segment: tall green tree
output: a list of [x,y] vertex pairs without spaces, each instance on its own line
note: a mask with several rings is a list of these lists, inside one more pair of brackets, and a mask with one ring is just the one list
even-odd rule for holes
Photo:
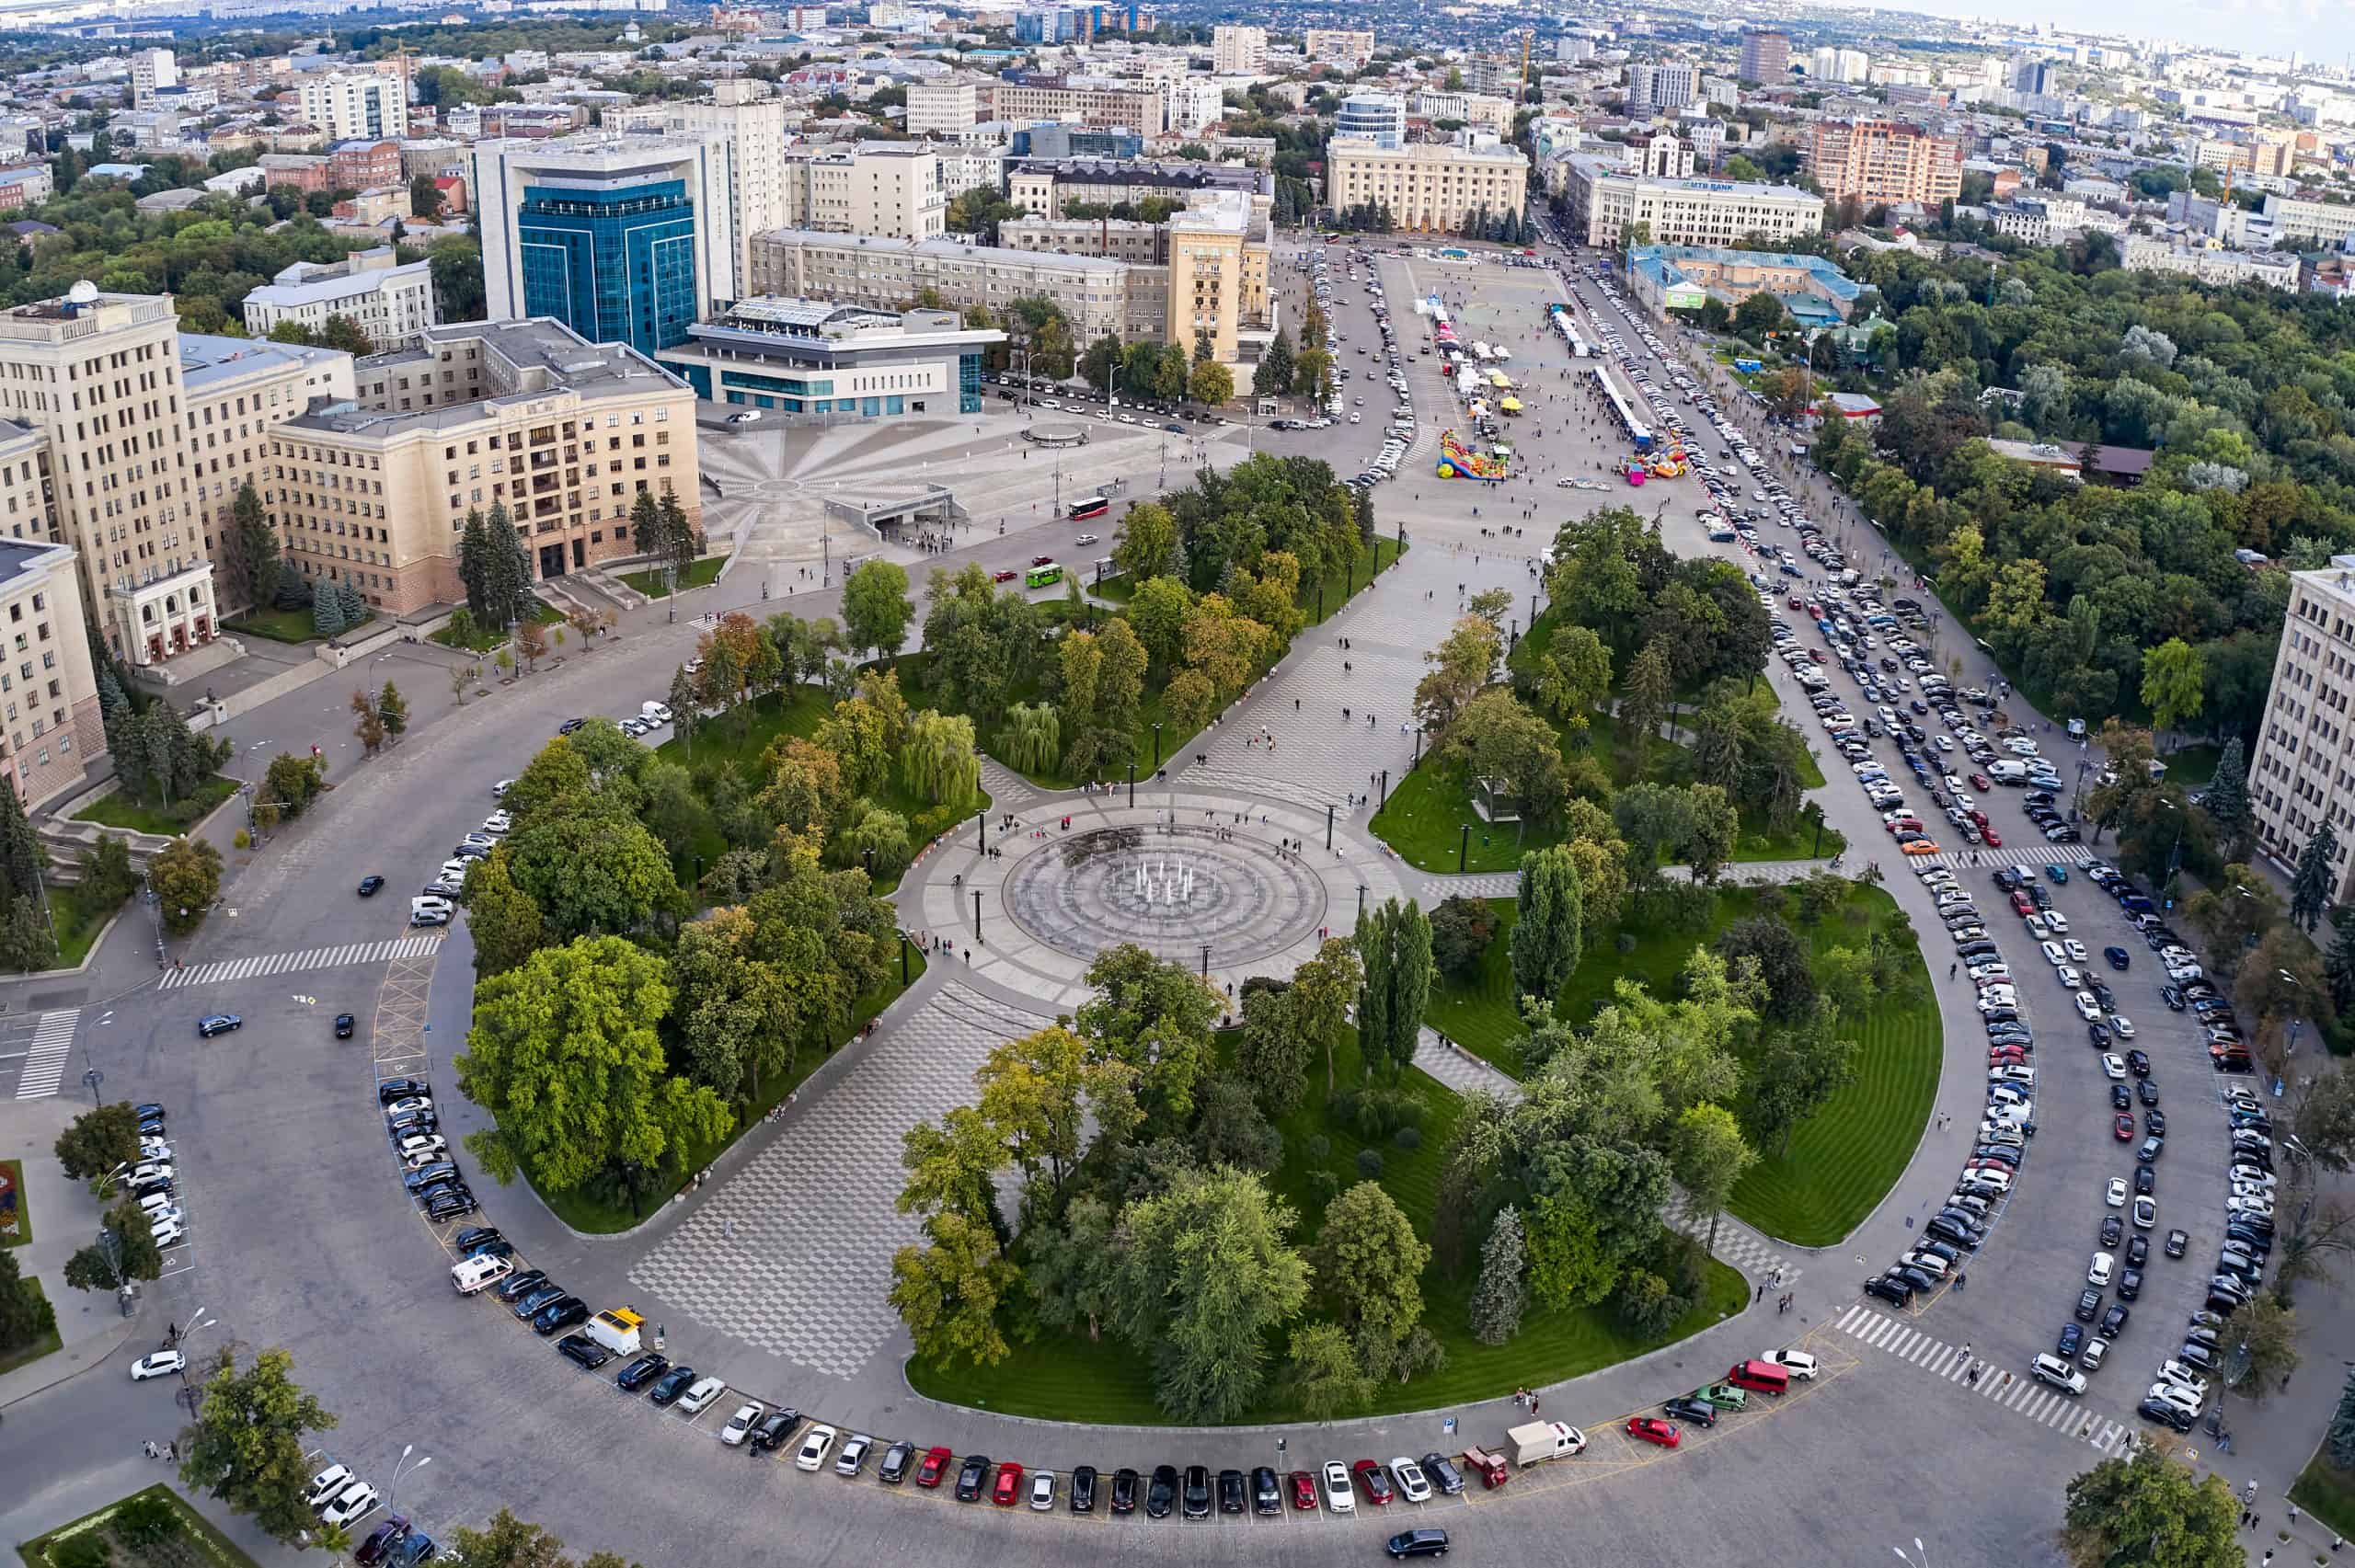
[[204,1490],[280,1541],[293,1546],[316,1530],[318,1522],[308,1506],[308,1483],[313,1471],[310,1435],[337,1427],[339,1419],[294,1380],[292,1353],[276,1348],[260,1351],[250,1366],[240,1370],[233,1350],[224,1348],[195,1379],[201,1394],[193,1422],[180,1433],[180,1480],[190,1487]]
[[2234,734],[2224,742],[2202,807],[2216,823],[2229,860],[2246,860],[2249,849],[2245,841],[2253,828],[2252,807],[2248,796],[2245,750],[2241,738]]
[[47,853],[30,824],[15,787],[0,787],[0,906],[18,902],[40,905],[43,898],[42,873],[47,864]]
[[2310,935],[2331,907],[2338,880],[2336,863],[2339,848],[2329,822],[2321,822],[2301,853],[2292,876],[2290,911],[2292,921]]
[[517,1519],[503,1506],[480,1531],[462,1525],[450,1531],[438,1561],[458,1568],[636,1568],[615,1554],[600,1551],[579,1562],[562,1553],[562,1542],[542,1528]]
[[1517,995],[1535,997],[1549,1002],[1557,998],[1580,961],[1583,902],[1577,865],[1567,847],[1558,845],[1523,854],[1517,891],[1517,922],[1510,943],[1510,955]]
[[616,936],[589,936],[564,946],[538,950],[516,968],[479,982],[465,1050],[454,1059],[461,1090],[493,1116],[496,1125],[465,1139],[486,1170],[503,1184],[523,1171],[544,1191],[569,1192],[601,1174],[675,1168],[685,1149],[724,1137],[733,1119],[718,1095],[670,1072],[658,1028],[672,1000],[665,961]]
[[2331,1463],[2342,1471],[2355,1470],[2355,1370],[2349,1370],[2342,1385],[2342,1391],[2326,1431],[2325,1442]]
[[78,1182],[106,1173],[132,1161],[138,1150],[138,1116],[131,1102],[115,1102],[79,1114],[55,1140],[54,1150],[66,1176]]
[[1527,1264],[1525,1240],[1518,1210],[1510,1203],[1498,1211],[1482,1251],[1480,1270],[1469,1305],[1470,1324],[1476,1338],[1487,1345],[1502,1345],[1519,1333],[1526,1304],[1526,1285],[1523,1277]]
[[1298,1024],[1292,989],[1255,988],[1246,990],[1241,1000],[1242,1031],[1236,1047],[1235,1068],[1269,1115],[1281,1117],[1297,1107],[1304,1092],[1309,1039]]
[[1182,1171],[1166,1191],[1131,1204],[1122,1218],[1110,1318],[1118,1333],[1152,1363],[1157,1403],[1173,1421],[1216,1424],[1232,1421],[1256,1406],[1265,1388],[1269,1335],[1298,1314],[1309,1292],[1309,1268],[1288,1241],[1296,1219],[1290,1207],[1270,1195],[1258,1176],[1223,1168]]
[[2173,637],[2143,653],[2141,696],[2152,713],[2154,731],[2164,732],[2176,729],[2199,715],[2205,701],[2206,677],[2204,658],[2198,650],[2178,637]]
[[871,559],[854,570],[844,584],[842,607],[844,631],[851,647],[871,649],[877,657],[898,652],[915,611],[908,593],[908,578],[904,568],[887,561]]
[[889,1299],[908,1328],[918,1357],[944,1368],[961,1357],[983,1368],[1003,1360],[1011,1350],[998,1322],[998,1309],[1014,1296],[1021,1274],[990,1228],[957,1212],[941,1212],[924,1220],[925,1244],[904,1246],[894,1255]]
[[1361,1364],[1376,1376],[1388,1375],[1407,1335],[1420,1325],[1424,1308],[1419,1281],[1431,1253],[1396,1203],[1377,1182],[1363,1180],[1328,1203],[1317,1242],[1308,1255],[1319,1297],[1351,1336]]
[[14,1250],[0,1250],[0,1355],[29,1345],[55,1329],[55,1310],[35,1283],[23,1277]]
[[2247,1557],[2237,1539],[2241,1506],[2221,1471],[2196,1477],[2183,1461],[2154,1444],[2142,1444],[2130,1459],[2108,1459],[2069,1482],[2060,1544],[2064,1556],[2079,1568],[2243,1568]]
[[[1288,994],[1294,1024],[1309,1045],[1321,1048],[1327,1070],[1327,1098],[1336,1089],[1335,1048],[1351,1001],[1362,998],[1365,980],[1364,949],[1358,939],[1332,937],[1322,943],[1316,956],[1297,967]],[[1365,1055],[1365,1025],[1360,1021],[1361,1055]],[[1367,930],[1361,920],[1359,937]]]
[[1359,942],[1365,976],[1360,1001],[1360,1039],[1361,1053],[1370,1071],[1377,1067],[1393,1079],[1405,1071],[1414,1058],[1433,972],[1430,925],[1419,904],[1411,899],[1402,906],[1394,898],[1361,921]]
[[235,498],[227,549],[223,552],[234,576],[232,589],[246,603],[258,609],[269,606],[274,600],[282,566],[278,537],[269,524],[262,500],[250,478],[239,486]]
[[1356,1413],[1371,1403],[1375,1385],[1350,1338],[1338,1323],[1319,1322],[1294,1327],[1290,1337],[1286,1380],[1295,1403],[1309,1420],[1326,1422]]
[[219,852],[208,840],[183,838],[175,839],[150,860],[148,870],[150,885],[155,893],[163,926],[177,934],[191,930],[202,921],[218,894],[222,863]]
[[1671,1166],[1684,1195],[1684,1210],[1693,1222],[1709,1225],[1706,1246],[1713,1254],[1718,1219],[1740,1178],[1757,1160],[1732,1113],[1717,1104],[1689,1105],[1677,1118],[1671,1144]]

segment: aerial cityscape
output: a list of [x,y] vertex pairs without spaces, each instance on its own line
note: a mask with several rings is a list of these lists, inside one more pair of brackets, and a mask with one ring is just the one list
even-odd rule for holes
[[1902,1562],[1910,1568],[2329,1568],[2355,1527],[2355,60],[2318,6],[1629,6],[679,4],[677,0],[0,0],[0,1529],[30,1568],[287,1564],[563,1568],[816,1562]]

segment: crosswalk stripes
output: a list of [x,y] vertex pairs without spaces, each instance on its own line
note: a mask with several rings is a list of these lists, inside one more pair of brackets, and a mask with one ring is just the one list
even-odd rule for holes
[[1990,869],[2007,864],[2016,865],[2080,864],[2096,857],[2081,845],[2049,844],[1992,851],[1956,850],[1913,858],[1915,865],[1925,862],[1953,869]]
[[2062,1393],[2024,1376],[1990,1370],[1973,1386],[1966,1381],[1974,1359],[1965,1350],[1913,1328],[1908,1322],[1859,1304],[1849,1309],[1833,1325],[1866,1346],[1878,1349],[1945,1382],[1959,1385],[2025,1419],[2085,1441],[2107,1456],[2121,1450],[2132,1434],[2126,1424],[2090,1413],[2078,1398]]
[[435,950],[442,939],[437,934],[424,934],[218,961],[167,974],[159,982],[160,989],[175,989],[201,984],[228,982],[316,969],[376,963],[427,955]]
[[19,1075],[16,1098],[21,1101],[53,1096],[58,1093],[81,1010],[77,1008],[46,1013],[38,1023]]

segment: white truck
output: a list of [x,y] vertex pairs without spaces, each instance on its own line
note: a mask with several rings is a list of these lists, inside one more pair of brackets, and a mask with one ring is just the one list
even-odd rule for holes
[[585,1332],[592,1340],[620,1356],[635,1356],[640,1352],[643,1318],[630,1308],[617,1308],[597,1313],[586,1323]]
[[1509,1429],[1508,1438],[1515,1446],[1515,1466],[1524,1468],[1551,1459],[1578,1455],[1586,1446],[1586,1440],[1579,1429],[1559,1422],[1537,1422]]

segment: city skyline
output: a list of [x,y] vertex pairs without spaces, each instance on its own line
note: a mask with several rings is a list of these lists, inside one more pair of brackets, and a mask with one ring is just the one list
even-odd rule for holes
[[2021,37],[2028,36],[2038,21],[2047,21],[2059,30],[2125,35],[2143,43],[2168,40],[2247,54],[2287,56],[2295,51],[2315,57],[2314,27],[2323,19],[2324,8],[2318,0],[2227,0],[2222,5],[2199,4],[2192,0],[2159,0],[2129,10],[2108,0],[2062,0],[2030,16],[2017,17],[2007,11],[1992,11],[1969,0],[1915,0],[1901,9],[1953,20],[2017,21]]

